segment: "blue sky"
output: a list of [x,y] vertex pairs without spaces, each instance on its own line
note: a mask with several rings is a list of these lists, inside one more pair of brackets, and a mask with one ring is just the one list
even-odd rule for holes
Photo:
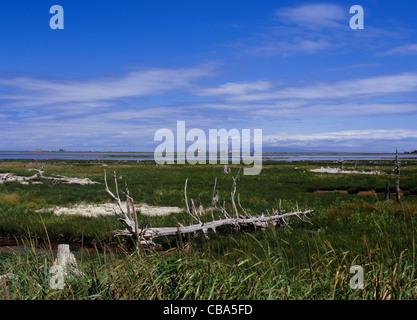
[[[170,1],[93,1],[89,0],[17,1],[0,2],[0,150],[32,150],[36,148],[76,150],[153,151],[160,142],[154,142],[154,132],[163,128],[175,130],[177,121],[186,121],[186,129],[263,129],[263,150],[288,151],[301,150],[310,151],[387,152],[417,150],[417,0],[315,1],[239,1],[232,0]],[[361,5],[364,9],[365,29],[352,30],[349,26],[351,5]],[[51,30],[49,7],[58,4],[64,8],[64,30]]]

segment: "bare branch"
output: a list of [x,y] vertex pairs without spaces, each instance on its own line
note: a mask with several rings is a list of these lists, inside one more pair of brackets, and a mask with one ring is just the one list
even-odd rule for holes
[[400,164],[398,156],[398,149],[396,149],[396,157],[395,161],[396,165],[396,197],[397,201],[400,201],[400,191],[401,193],[400,186]]
[[[144,225],[140,230],[138,227],[138,222],[133,200],[126,185],[126,189],[125,193],[127,205],[128,214],[123,211],[121,201],[117,192],[116,195],[109,190],[105,172],[105,183],[106,191],[117,203],[121,211],[120,215],[115,212],[116,217],[125,225],[125,230],[117,230],[114,234],[123,236],[136,237],[137,241],[144,245],[152,245],[155,238],[169,236],[178,236],[184,234],[195,233],[201,231],[206,238],[209,230],[216,232],[216,228],[223,226],[230,226],[237,230],[248,228],[266,228],[270,226],[290,226],[286,219],[291,217],[296,216],[303,221],[309,222],[304,218],[314,210],[308,210],[302,211],[298,210],[298,203],[296,203],[297,210],[289,213],[283,213],[281,209],[281,199],[278,210],[273,210],[272,215],[267,209],[267,216],[262,215],[255,217],[247,213],[241,205],[239,193],[238,196],[238,203],[245,216],[239,215],[234,198],[236,193],[238,177],[239,173],[233,178],[233,182],[231,194],[232,198],[232,216],[230,216],[225,207],[225,201],[222,207],[218,207],[219,196],[218,189],[216,191],[217,177],[215,181],[211,206],[211,211],[212,221],[203,223],[199,214],[203,210],[201,202],[197,212],[193,198],[188,203],[187,190],[188,178],[186,179],[184,189],[184,195],[188,214],[199,224],[193,224],[184,226],[177,222],[175,227],[148,228]],[[225,218],[219,220],[215,220],[213,210],[219,210]],[[116,188],[117,184],[116,174],[114,175]]]
[[[212,200],[210,208],[212,218],[213,222],[215,220],[213,211],[213,207],[218,201],[219,197],[218,190],[217,193],[216,190],[217,178],[216,176],[214,185],[213,190]],[[216,195],[214,194],[216,193]]]

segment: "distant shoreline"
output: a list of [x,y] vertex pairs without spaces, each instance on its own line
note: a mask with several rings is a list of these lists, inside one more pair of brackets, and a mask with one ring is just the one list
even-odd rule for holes
[[[52,154],[50,153],[57,154],[117,154],[141,154],[154,154],[154,151],[50,151],[52,150],[38,151],[28,150],[22,151],[4,150],[0,150],[0,153],[19,153]],[[296,155],[300,154],[305,155],[363,155],[391,155],[396,153],[394,152],[289,152],[272,151],[268,152],[263,152],[263,154],[274,155],[276,154],[279,155],[283,154],[288,155]],[[413,153],[400,152],[397,154],[403,154],[412,155]]]
[[[115,151],[111,152],[99,151],[29,151],[0,151],[0,160],[25,160],[29,161],[54,160],[62,160],[67,161],[71,160],[102,161],[145,161],[154,160],[154,152],[121,152]],[[321,152],[263,152],[261,157],[250,155],[247,153],[236,155],[243,159],[248,156],[257,158],[263,161],[285,161],[289,162],[298,161],[331,161],[335,162],[358,161],[390,161],[395,159],[395,153],[365,153]],[[399,153],[399,159],[404,160],[417,161],[417,154],[405,153]],[[227,156],[229,161],[233,159],[233,154],[228,152],[216,152],[218,161],[223,156]],[[166,153],[163,158],[166,160],[177,161],[177,153]],[[209,158],[210,154],[208,152],[205,157]],[[179,158],[183,158],[182,154]]]
[[70,154],[75,153],[94,153],[92,154],[101,153],[117,153],[123,154],[128,153],[132,153],[143,154],[150,153],[154,153],[150,151],[56,151],[46,150],[40,151],[28,150],[22,151],[4,150],[0,150],[0,153],[40,153],[38,154],[47,153],[57,153],[61,154],[70,153]]

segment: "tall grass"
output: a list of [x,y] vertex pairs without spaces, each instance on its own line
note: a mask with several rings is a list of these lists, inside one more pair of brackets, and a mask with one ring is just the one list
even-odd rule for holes
[[[378,165],[387,175],[375,176],[350,176],[314,174],[307,169],[327,164],[307,163],[266,165],[260,176],[240,178],[238,185],[242,206],[253,214],[266,213],[266,209],[277,208],[282,198],[284,210],[306,205],[314,211],[310,224],[295,218],[291,219],[291,228],[270,228],[264,231],[234,232],[227,228],[219,228],[217,233],[210,233],[208,240],[203,237],[166,238],[158,240],[165,250],[160,251],[142,248],[132,251],[91,250],[91,244],[110,244],[115,241],[110,232],[120,227],[114,217],[88,218],[69,216],[55,216],[50,212],[38,213],[35,209],[86,202],[91,203],[108,201],[102,185],[86,186],[68,186],[45,183],[41,185],[22,185],[14,183],[0,185],[0,236],[24,239],[24,250],[0,250],[0,275],[14,275],[0,280],[0,299],[89,299],[94,300],[117,299],[214,299],[353,299],[417,299],[415,228],[417,217],[417,199],[413,192],[406,193],[401,203],[394,201],[382,201],[386,181],[395,177],[390,171],[390,164]],[[108,163],[108,171],[116,170],[128,184],[134,199],[153,205],[170,205],[183,206],[183,191],[185,178],[189,178],[189,196],[202,201],[207,209],[212,193],[212,183],[216,176],[221,199],[230,199],[231,177],[219,174],[221,166],[174,166],[156,167],[150,164]],[[48,237],[53,243],[77,241],[90,246],[86,253],[81,246],[77,255],[78,265],[84,276],[67,279],[64,289],[56,290],[49,287],[50,271],[55,253],[48,245]],[[90,178],[102,182],[103,167],[99,165],[66,164],[50,162],[47,167],[50,173]],[[147,222],[155,226],[175,225],[175,220],[185,225],[190,222],[186,213],[174,216],[147,218]],[[364,271],[364,289],[350,289],[350,268],[354,265],[362,266]],[[412,189],[417,177],[416,165],[409,164],[402,172],[402,190]],[[375,194],[362,196],[353,193],[315,193],[316,190],[374,190]],[[2,171],[24,172],[23,163],[8,162]],[[376,169],[375,164],[365,163],[364,170]]]
[[[49,272],[53,258],[49,252],[35,254],[32,249],[24,253],[12,252],[0,253],[0,274],[13,274],[13,278],[6,280],[7,287],[0,288],[0,297],[12,299],[88,299],[99,300],[136,299],[205,300],[306,299],[417,299],[417,280],[415,276],[415,245],[411,251],[407,249],[387,259],[381,253],[391,246],[389,241],[381,238],[376,247],[370,247],[366,239],[362,239],[364,251],[356,255],[349,251],[337,250],[328,240],[321,244],[313,240],[298,244],[288,243],[273,230],[267,233],[258,234],[243,233],[239,241],[228,236],[229,245],[228,252],[221,254],[216,250],[216,239],[202,251],[188,248],[161,252],[142,249],[133,252],[117,253],[112,252],[98,253],[81,253],[77,255],[79,267],[85,276],[66,280],[65,288],[61,290],[51,289],[49,285],[50,276]],[[364,269],[364,288],[354,290],[349,287],[350,275],[349,270],[352,265],[361,265]],[[293,250],[304,250],[305,258],[303,262],[299,261],[295,264],[290,257]],[[248,249],[252,246],[257,246],[256,250]],[[270,241],[263,241],[266,236]]]

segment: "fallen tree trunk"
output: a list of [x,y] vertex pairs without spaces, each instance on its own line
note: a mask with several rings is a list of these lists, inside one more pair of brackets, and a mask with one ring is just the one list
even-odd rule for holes
[[81,179],[83,178],[78,178],[61,176],[57,175],[52,177],[44,176],[42,170],[37,170],[36,169],[37,173],[31,176],[17,176],[12,173],[0,174],[0,184],[7,182],[15,182],[26,183],[32,180],[39,179],[47,180],[52,182],[55,184],[61,182],[67,184],[77,184],[81,185],[94,184],[98,184],[98,182],[93,181],[87,178]]
[[[237,178],[233,178],[233,185],[231,193],[232,203],[232,214],[230,215],[224,207],[217,207],[218,197],[218,192],[216,189],[217,178],[214,187],[213,195],[216,194],[213,198],[210,213],[213,221],[203,222],[194,205],[193,199],[190,200],[191,206],[189,205],[187,195],[187,178],[184,189],[187,211],[192,218],[197,223],[186,226],[179,224],[173,227],[169,227],[147,228],[145,225],[139,228],[137,215],[134,206],[134,200],[130,197],[127,185],[125,186],[126,206],[126,210],[123,209],[122,202],[118,193],[117,176],[115,171],[114,176],[116,191],[114,194],[109,188],[105,171],[105,180],[106,192],[117,202],[120,212],[114,211],[115,217],[124,224],[125,229],[114,231],[117,236],[124,236],[129,237],[134,240],[143,245],[154,245],[153,240],[159,237],[173,236],[201,232],[206,236],[209,230],[216,232],[216,228],[223,226],[230,226],[237,230],[252,228],[255,229],[259,228],[264,229],[269,227],[288,226],[289,224],[286,219],[295,216],[302,220],[308,222],[303,219],[314,211],[307,209],[303,211],[298,210],[298,205],[296,211],[285,213],[281,210],[281,203],[279,210],[273,210],[273,213],[269,215],[252,216],[245,211],[240,204],[240,199],[238,194],[238,203],[243,214],[239,214],[234,198],[236,192]],[[214,219],[213,209],[219,211],[226,218],[217,220]]]
[[[246,218],[247,217],[237,218],[233,218],[218,220],[186,226],[172,227],[166,227],[143,229],[138,229],[140,237],[140,244],[149,245],[153,244],[153,239],[166,236],[177,236],[179,233],[184,234],[195,233],[200,231],[207,235],[209,230],[216,232],[216,228],[229,225],[238,230],[250,228],[259,228],[264,229],[270,226],[284,226],[289,224],[284,219],[294,216],[300,217],[301,216],[311,214],[314,210],[308,210],[304,211],[300,211],[283,214],[275,214],[271,216],[265,216]],[[124,236],[134,236],[134,234],[128,230],[118,230],[115,235]]]

